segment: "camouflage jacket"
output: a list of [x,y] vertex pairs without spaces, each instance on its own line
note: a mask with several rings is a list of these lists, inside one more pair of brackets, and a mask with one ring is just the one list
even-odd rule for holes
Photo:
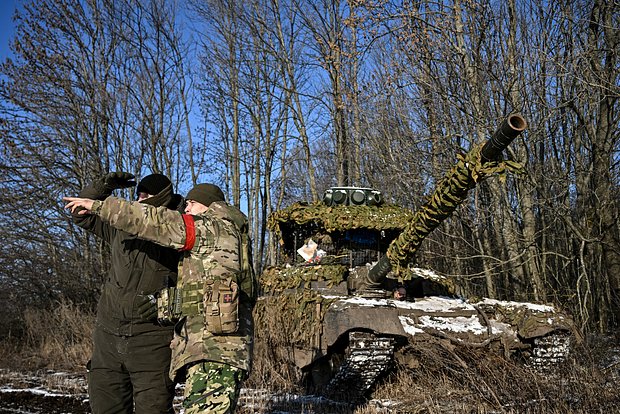
[[[238,284],[239,264],[238,256],[239,244],[239,233],[234,223],[223,218],[218,218],[209,211],[197,216],[183,215],[165,208],[158,208],[109,196],[105,201],[94,201],[92,212],[113,227],[165,246],[180,249],[184,253],[179,263],[177,287],[182,293],[183,317],[175,327],[175,334],[172,343],[172,361],[170,371],[171,378],[176,379],[186,365],[203,360],[208,360],[232,365],[246,371],[250,370],[253,330],[251,307],[246,295],[240,295],[238,314],[238,329],[233,333],[219,335],[211,333],[206,327],[204,310],[208,305],[203,300],[214,281],[226,284],[233,282]],[[193,247],[187,245],[193,239]]]

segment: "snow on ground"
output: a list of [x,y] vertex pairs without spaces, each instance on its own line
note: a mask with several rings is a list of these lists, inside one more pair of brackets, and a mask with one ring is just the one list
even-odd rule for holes
[[[73,374],[64,372],[42,371],[26,373],[0,369],[0,414],[89,414],[88,397],[84,374]],[[240,393],[239,406],[241,412],[260,412],[274,414],[312,413],[306,407],[312,406],[316,407],[323,406],[333,407],[336,412],[344,412],[340,409],[347,404],[332,401],[320,396],[273,393],[266,390],[243,388]],[[368,403],[375,407],[375,413],[390,412],[390,408],[398,403],[387,400],[372,400]],[[184,414],[181,405],[183,389],[183,384],[178,384],[177,389],[177,398],[175,398],[175,409],[177,414]]]
[[47,371],[27,372],[16,372],[3,369],[0,373],[0,414],[47,414],[56,413],[79,414],[88,412],[88,400],[84,375],[72,373]]
[[82,396],[86,397],[87,391],[87,386],[84,374],[44,370],[32,372],[17,372],[5,369],[0,369],[0,393],[21,392],[28,392],[39,395],[52,397],[71,396]]

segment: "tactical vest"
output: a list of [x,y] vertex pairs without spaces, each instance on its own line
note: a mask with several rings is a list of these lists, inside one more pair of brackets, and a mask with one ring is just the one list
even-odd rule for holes
[[236,226],[240,234],[239,246],[240,274],[238,283],[241,291],[246,295],[252,304],[254,304],[258,295],[258,286],[253,266],[253,260],[252,243],[249,234],[249,224],[246,215],[239,209],[235,206],[230,205],[224,202],[213,202],[209,208],[209,212],[216,217],[232,221]]
[[[239,234],[238,246],[239,245],[238,257],[240,270],[237,274],[236,282],[241,294],[240,300],[253,306],[256,300],[258,291],[256,278],[252,263],[252,253],[251,240],[248,233],[249,225],[246,217],[239,209],[224,202],[213,202],[207,214],[234,224]],[[162,290],[157,298],[158,316],[160,323],[173,322],[183,316],[197,315],[205,312],[203,297],[205,293],[203,280],[184,281],[182,286]],[[215,238],[214,242],[217,246],[219,238],[223,235],[223,229],[219,229],[220,225],[215,221]],[[219,283],[219,279],[214,282]]]

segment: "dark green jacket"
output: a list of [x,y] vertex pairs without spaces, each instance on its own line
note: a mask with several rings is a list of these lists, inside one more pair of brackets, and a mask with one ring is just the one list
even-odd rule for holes
[[[151,242],[139,239],[127,233],[113,228],[94,215],[83,215],[73,214],[73,220],[77,225],[103,239],[109,244],[111,253],[111,266],[103,284],[97,311],[97,325],[109,333],[122,336],[131,336],[139,333],[172,331],[172,327],[161,327],[155,322],[141,320],[137,310],[138,295],[155,293],[166,287],[175,286],[177,277],[177,267],[180,253],[173,248],[166,248]],[[79,197],[103,200],[110,194],[101,194],[91,185],[81,190]],[[166,206],[173,209],[181,208],[183,201],[181,196],[173,194],[170,187],[164,190],[170,193],[165,199],[170,200]]]

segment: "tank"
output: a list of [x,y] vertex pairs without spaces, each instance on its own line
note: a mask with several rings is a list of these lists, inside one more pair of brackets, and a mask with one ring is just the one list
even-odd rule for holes
[[526,128],[525,119],[518,113],[505,119],[491,139],[465,153],[439,184],[428,201],[417,212],[385,202],[381,192],[371,188],[337,187],[326,190],[321,202],[309,203],[299,202],[272,214],[268,221],[269,229],[278,241],[277,265],[266,269],[259,278],[262,292],[255,310],[256,339],[269,349],[276,363],[285,365],[307,392],[349,402],[360,402],[366,398],[378,379],[395,368],[412,369],[421,362],[411,358],[416,347],[433,346],[440,340],[455,346],[483,348],[544,370],[560,362],[567,356],[576,334],[571,318],[553,306],[537,304],[462,297],[454,280],[436,275],[432,270],[412,266],[413,257],[423,240],[465,200],[469,190],[482,180],[495,174],[518,171],[521,167],[516,163],[501,160],[501,154],[508,144]]

